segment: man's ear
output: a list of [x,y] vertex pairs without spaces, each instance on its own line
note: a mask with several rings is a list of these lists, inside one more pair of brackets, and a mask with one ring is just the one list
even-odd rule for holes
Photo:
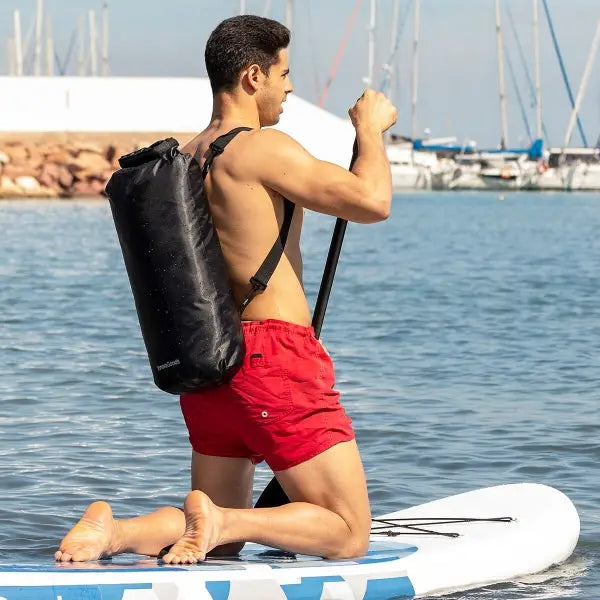
[[256,91],[260,86],[264,78],[264,74],[258,65],[252,64],[246,71],[244,77],[250,87]]

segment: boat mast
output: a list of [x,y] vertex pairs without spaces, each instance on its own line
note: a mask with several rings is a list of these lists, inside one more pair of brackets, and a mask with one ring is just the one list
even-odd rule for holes
[[318,106],[323,107],[332,84],[334,80],[348,41],[357,18],[360,7],[362,3],[362,0],[357,0],[349,19],[344,36],[337,50],[333,65],[330,72],[319,100]]
[[[561,72],[572,108],[575,108],[575,102],[562,56],[558,43],[552,20],[547,2],[547,0],[543,0],[543,4],[555,50],[558,59]],[[587,147],[587,141],[580,118],[577,115],[577,122],[578,128],[584,147]]]
[[77,76],[85,76],[85,50],[84,46],[85,42],[85,26],[84,17],[80,15],[78,19],[78,55]]
[[50,15],[48,13],[46,21],[46,76],[54,76],[54,49],[53,34],[52,23]]
[[266,18],[269,15],[271,3],[271,0],[266,0],[265,5],[262,16]]
[[538,0],[533,0],[533,16],[535,65],[535,88],[537,115],[536,125],[536,133],[537,139],[542,139],[543,135],[542,101],[541,88],[540,48],[539,26],[538,11]]
[[[293,24],[293,0],[286,0],[285,19],[285,25],[291,32]],[[291,40],[287,48],[288,55],[288,62],[289,64],[293,62],[293,55],[292,55],[294,47],[295,46]]]
[[36,7],[35,34],[34,68],[34,76],[41,76],[41,65],[42,43],[43,7],[43,0],[37,0]]
[[15,10],[13,14],[14,26],[14,43],[15,65],[15,72],[17,76],[23,76],[23,54],[22,37],[20,15],[19,10]]
[[109,31],[108,8],[108,4],[105,2],[103,6],[102,13],[102,75],[106,78],[109,74]]
[[498,57],[499,96],[500,96],[501,130],[501,141],[500,145],[501,149],[505,149],[508,144],[508,129],[507,120],[506,99],[503,64],[503,48],[501,28],[500,7],[500,0],[495,0],[496,22],[497,51]]
[[90,45],[90,56],[91,76],[96,77],[98,73],[97,68],[96,38],[96,34],[95,13],[92,9],[89,12],[89,29],[90,37],[89,41]]
[[366,80],[366,84],[368,88],[374,88],[375,47],[376,14],[377,4],[377,0],[370,0],[370,19],[368,29],[368,41],[369,39],[368,48],[368,74]]
[[[391,102],[393,99],[393,88],[392,84],[395,68],[397,64],[396,50],[399,25],[400,11],[400,0],[394,0],[393,10],[391,38],[390,43],[390,59],[384,66],[385,73],[383,82],[380,90],[387,94]],[[391,139],[391,130],[389,130],[384,134],[387,139]]]
[[8,76],[15,76],[16,72],[15,59],[15,55],[14,36],[9,36],[7,39],[7,47],[6,45],[7,53],[7,58]]
[[581,83],[577,95],[566,132],[563,146],[566,147],[569,145],[581,105],[590,76],[595,56],[597,52],[598,44],[600,40],[600,19],[597,24],[596,30],[588,57]]
[[246,0],[240,0],[240,4],[239,15],[243,15],[246,14]]
[[414,0],[413,42],[413,52],[412,75],[412,93],[411,116],[411,135],[412,139],[415,139],[417,135],[417,112],[418,90],[418,52],[420,25],[420,0]]
[[392,83],[394,72],[396,54],[395,52],[399,26],[400,4],[400,0],[394,0],[391,37],[390,42],[390,56],[392,60],[384,65],[384,69],[387,71],[386,76],[386,82],[389,86],[388,95],[389,99],[392,100],[393,91],[392,87]]

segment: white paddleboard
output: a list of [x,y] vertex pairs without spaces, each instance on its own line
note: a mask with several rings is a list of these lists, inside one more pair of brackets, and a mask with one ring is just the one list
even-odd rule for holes
[[579,518],[573,503],[558,490],[540,484],[514,484],[476,490],[385,515],[374,520],[369,553],[359,560],[331,561],[311,557],[287,555],[256,544],[248,544],[238,559],[210,559],[196,566],[167,566],[153,559],[139,559],[130,556],[79,564],[0,564],[0,600],[392,600],[478,587],[542,571],[567,559],[575,547],[579,534]]

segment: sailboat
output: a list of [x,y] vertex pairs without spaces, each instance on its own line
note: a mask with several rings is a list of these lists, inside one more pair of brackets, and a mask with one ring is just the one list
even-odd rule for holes
[[[395,190],[411,189],[445,189],[454,171],[454,162],[448,158],[440,159],[436,152],[422,149],[417,149],[414,145],[413,141],[416,135],[417,124],[418,78],[418,61],[420,18],[420,0],[413,0],[413,39],[412,72],[411,127],[411,137],[390,135],[387,140],[386,147],[391,169],[393,186]],[[394,65],[399,45],[401,29],[400,24],[399,0],[395,0],[390,58],[384,68],[386,75],[384,86],[384,92],[391,92],[390,82],[394,72]],[[407,10],[403,16],[402,23],[406,22]],[[372,19],[371,30],[375,27]]]
[[[585,67],[577,97],[573,102],[573,107],[562,147],[550,148],[546,157],[545,168],[540,169],[531,187],[543,190],[589,191],[600,190],[600,138],[595,148],[581,147],[570,147],[569,145],[588,82],[591,74],[593,62],[600,42],[600,21],[598,21],[594,37]],[[586,143],[581,126],[582,142]],[[547,12],[550,25],[551,23],[549,14]]]
[[[392,183],[394,190],[420,189],[431,189],[430,161],[435,161],[436,156],[432,154],[420,162],[416,162],[410,138],[391,134],[387,137],[386,146],[392,177]],[[384,66],[385,75],[382,89],[391,96],[391,80],[393,76],[400,35],[400,0],[395,0],[391,39],[390,58]],[[369,78],[372,82],[375,39],[376,13],[376,0],[371,0],[371,6],[369,30]],[[413,64],[413,116],[416,102],[416,73],[415,69],[416,53],[416,48],[418,41],[419,7],[419,0],[414,0],[414,39]]]

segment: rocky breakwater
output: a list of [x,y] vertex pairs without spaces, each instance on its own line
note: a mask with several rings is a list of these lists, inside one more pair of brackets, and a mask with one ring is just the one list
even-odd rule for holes
[[29,134],[22,135],[14,134],[12,136],[0,135],[0,198],[55,198],[100,197],[104,195],[104,188],[112,173],[119,168],[118,161],[119,157],[153,142],[173,134],[145,134],[143,139],[137,134],[40,134],[36,136]]

